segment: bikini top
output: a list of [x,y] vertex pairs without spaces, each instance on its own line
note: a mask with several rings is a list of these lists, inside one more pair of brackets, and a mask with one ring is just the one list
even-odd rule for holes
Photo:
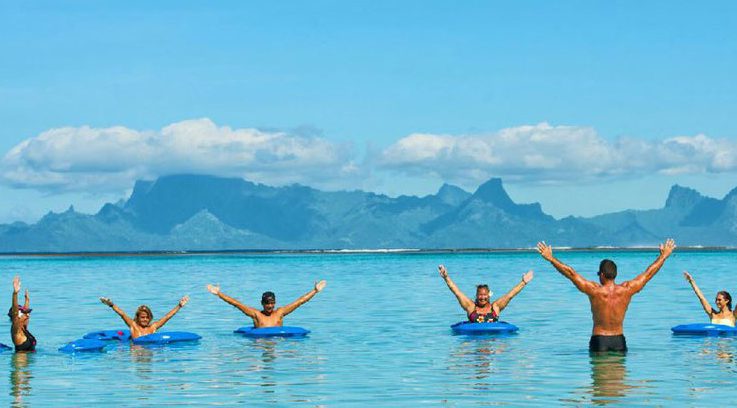
[[735,320],[727,318],[712,318],[711,321],[712,324],[727,325],[725,326],[735,327]]
[[468,315],[469,321],[470,322],[482,323],[485,322],[494,322],[498,321],[498,316],[492,307],[491,312],[484,314],[480,314],[475,310]]

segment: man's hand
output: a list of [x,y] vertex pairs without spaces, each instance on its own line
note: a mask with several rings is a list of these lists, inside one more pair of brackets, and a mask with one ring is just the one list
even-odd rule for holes
[[206,288],[207,288],[208,291],[214,295],[219,295],[220,291],[219,285],[217,286],[210,284],[208,284]]
[[534,277],[534,272],[531,270],[527,272],[522,276],[522,281],[526,284],[530,282]]
[[552,248],[549,244],[548,246],[543,240],[542,242],[538,242],[537,246],[537,250],[541,255],[542,257],[548,261],[552,261],[553,259],[553,255]]
[[104,304],[110,307],[114,306],[113,305],[113,301],[112,303],[111,299],[103,297],[100,297],[100,301]]
[[661,256],[667,257],[671,255],[672,251],[674,250],[676,246],[674,240],[672,239],[667,239],[665,243],[661,244],[660,245],[659,247]]
[[326,285],[327,284],[325,280],[321,280],[321,281],[315,283],[314,289],[318,292],[322,291]]

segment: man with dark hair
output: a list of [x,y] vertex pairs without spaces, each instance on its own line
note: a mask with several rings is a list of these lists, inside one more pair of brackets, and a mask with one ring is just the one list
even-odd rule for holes
[[617,275],[617,268],[616,264],[612,261],[608,259],[603,259],[600,263],[598,275],[603,275],[606,279],[610,280],[614,280]]
[[232,305],[248,316],[251,317],[256,328],[282,326],[284,317],[311,299],[326,286],[326,281],[322,280],[315,283],[313,289],[293,302],[285,306],[277,308],[275,306],[276,301],[274,292],[268,291],[263,293],[261,299],[262,311],[246,305],[235,299],[221,292],[219,286],[208,284],[206,289],[227,303]]
[[632,296],[642,290],[647,282],[657,273],[675,248],[675,243],[671,238],[659,246],[659,255],[653,263],[641,274],[631,281],[626,281],[620,284],[615,283],[617,272],[616,265],[613,261],[606,259],[602,261],[598,272],[599,282],[586,280],[571,267],[561,262],[553,256],[552,247],[543,242],[537,243],[537,249],[544,259],[548,261],[563,275],[570,280],[579,290],[587,295],[590,301],[593,321],[593,328],[589,346],[590,352],[616,351],[625,352],[627,348],[625,338],[623,334],[623,321]]

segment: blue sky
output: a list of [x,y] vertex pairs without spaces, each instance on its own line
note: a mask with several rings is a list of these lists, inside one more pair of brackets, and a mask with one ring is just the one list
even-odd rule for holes
[[268,184],[300,183],[324,189],[361,189],[391,194],[429,194],[446,181],[473,191],[485,178],[500,177],[517,202],[539,201],[552,216],[591,215],[628,208],[662,207],[670,185],[678,183],[719,198],[737,185],[737,80],[737,5],[733,2],[488,2],[377,1],[247,2],[0,2],[0,202],[0,222],[33,221],[49,210],[60,211],[72,204],[80,211],[95,212],[103,203],[126,197],[134,180],[179,172],[199,172],[242,177]]

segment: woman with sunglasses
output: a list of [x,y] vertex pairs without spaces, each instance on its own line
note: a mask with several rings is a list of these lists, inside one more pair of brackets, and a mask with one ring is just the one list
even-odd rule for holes
[[718,291],[715,302],[717,306],[716,310],[711,306],[699,288],[691,275],[686,271],[684,271],[684,276],[691,286],[701,303],[704,310],[709,317],[712,324],[726,325],[727,326],[735,327],[735,315],[732,309],[731,301],[732,301],[731,295],[726,291]]
[[21,287],[21,283],[20,279],[17,275],[13,280],[13,286],[12,305],[8,313],[11,323],[11,335],[15,348],[15,352],[30,352],[35,351],[36,341],[35,337],[29,332],[28,327],[31,310],[29,306],[29,293],[27,289],[25,292],[24,306],[19,306],[17,297]]
[[139,306],[135,314],[135,318],[131,319],[124,311],[117,306],[108,298],[101,297],[100,301],[111,308],[122,318],[130,330],[131,338],[134,339],[146,335],[153,334],[173,317],[189,300],[189,296],[183,296],[176,306],[163,317],[157,321],[153,322],[153,315],[151,310],[148,306],[144,305]]
[[501,312],[509,303],[534,277],[533,271],[529,271],[523,275],[521,281],[506,294],[490,303],[491,293],[487,284],[478,285],[476,289],[476,297],[474,302],[468,298],[455,284],[450,278],[444,265],[439,265],[438,269],[441,276],[451,291],[456,297],[461,307],[466,311],[469,321],[481,323],[486,322],[497,322]]

